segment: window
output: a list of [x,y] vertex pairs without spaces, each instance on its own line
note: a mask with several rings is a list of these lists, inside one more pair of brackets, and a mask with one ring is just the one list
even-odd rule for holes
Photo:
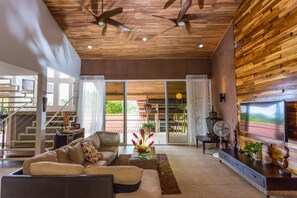
[[69,98],[69,84],[67,83],[60,83],[59,86],[59,95],[58,102],[59,100],[58,104],[59,106],[63,106],[68,102]]
[[54,83],[47,83],[47,99],[48,97],[47,105],[49,106],[53,106],[54,102]]

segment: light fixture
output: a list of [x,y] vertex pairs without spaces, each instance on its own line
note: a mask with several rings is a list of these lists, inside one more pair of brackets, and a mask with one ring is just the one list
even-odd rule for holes
[[226,97],[225,93],[221,93],[220,92],[219,97],[220,102],[225,102],[226,98]]
[[182,27],[186,25],[185,22],[181,21],[176,24],[180,27]]
[[204,46],[201,42],[198,46],[198,48],[203,48]]
[[181,93],[177,93],[176,96],[177,99],[182,99],[182,94]]
[[92,45],[88,45],[88,47],[87,45],[88,49],[92,49],[93,48]]
[[145,37],[142,38],[143,41],[147,41],[147,38]]

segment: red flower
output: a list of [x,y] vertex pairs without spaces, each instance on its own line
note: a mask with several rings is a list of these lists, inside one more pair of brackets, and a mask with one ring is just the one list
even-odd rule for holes
[[150,142],[151,143],[147,146],[150,147],[154,144],[154,141]]
[[137,137],[136,133],[133,133],[134,137],[138,139],[138,135]]
[[151,133],[148,137],[149,138],[153,136],[154,134],[155,133]]
[[145,132],[144,129],[141,128],[140,131],[141,136],[144,137]]
[[139,144],[140,145],[142,145],[142,139],[140,139]]
[[136,145],[136,143],[133,139],[132,141],[133,145]]

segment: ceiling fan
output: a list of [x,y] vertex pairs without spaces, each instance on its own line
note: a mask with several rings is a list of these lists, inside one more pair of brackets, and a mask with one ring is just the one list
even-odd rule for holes
[[192,3],[192,0],[186,0],[186,2],[182,5],[177,18],[176,19],[172,19],[161,16],[156,15],[152,15],[152,16],[165,19],[172,21],[175,25],[169,28],[162,32],[161,33],[161,34],[175,27],[183,27],[185,26],[188,33],[191,34],[192,32],[191,27],[190,20],[194,20],[198,18],[198,15],[192,14],[185,14],[190,7]]
[[[172,5],[176,0],[169,0],[165,3],[164,8],[165,9],[166,9]],[[204,5],[204,0],[198,0],[198,4],[200,9],[203,9]]]
[[96,15],[93,11],[90,10],[85,6],[78,0],[77,1],[81,7],[85,9],[94,17],[96,21],[90,23],[96,24],[103,27],[102,31],[102,35],[106,35],[105,34],[107,30],[107,24],[114,26],[122,30],[127,32],[131,31],[131,29],[123,24],[118,22],[111,18],[112,17],[119,14],[123,12],[123,8],[121,7],[120,7],[110,10],[103,12],[103,0],[102,1],[102,12],[100,15]]

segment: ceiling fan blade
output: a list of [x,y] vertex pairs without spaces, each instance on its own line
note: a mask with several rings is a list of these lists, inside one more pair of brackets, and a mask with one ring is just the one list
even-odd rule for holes
[[191,25],[189,21],[185,21],[186,27],[186,29],[189,35],[190,33],[191,35],[192,31]]
[[107,29],[107,25],[105,24],[102,30],[102,35],[103,37],[106,33]]
[[122,7],[118,7],[118,8],[113,9],[105,12],[101,14],[98,18],[99,20],[103,20],[111,17],[121,13],[123,12],[123,8]]
[[184,22],[192,20],[201,19],[201,16],[203,15],[193,14],[186,14],[182,17],[181,21],[185,21]]
[[95,21],[91,22],[88,23],[90,23],[98,25],[99,24]]
[[82,4],[83,3],[78,0],[77,1],[80,5],[80,6],[86,10],[91,14],[92,14],[95,19],[97,20],[97,15],[86,7]]
[[131,29],[123,24],[116,21],[110,18],[109,18],[105,20],[105,22],[118,28],[122,30],[127,32],[131,31]]
[[174,28],[174,27],[178,27],[178,25],[174,25],[176,26],[173,26],[161,32],[160,34],[162,34]]
[[95,13],[96,13],[97,16],[98,14],[98,0],[91,0],[91,10]]
[[164,10],[165,9],[171,6],[176,0],[168,0],[164,6]]
[[187,0],[182,6],[178,15],[177,19],[177,23],[180,22],[186,12],[190,7],[192,3],[192,0]]
[[198,0],[199,8],[202,9],[203,9],[204,5],[204,0]]
[[151,16],[164,19],[168,19],[168,18],[161,16],[157,15],[153,15]]

